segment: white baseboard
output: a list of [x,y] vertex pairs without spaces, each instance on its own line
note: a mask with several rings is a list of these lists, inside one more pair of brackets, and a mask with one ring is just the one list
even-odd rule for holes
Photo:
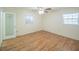
[[2,40],[6,40],[12,38],[16,38],[16,36],[8,36],[6,37]]

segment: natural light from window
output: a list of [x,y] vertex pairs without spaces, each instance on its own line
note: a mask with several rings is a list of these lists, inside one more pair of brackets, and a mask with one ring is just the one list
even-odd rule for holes
[[33,22],[33,16],[32,15],[28,15],[27,17],[26,15],[26,24],[32,24]]
[[63,16],[64,20],[64,24],[79,24],[79,13],[72,13],[70,14],[64,14]]

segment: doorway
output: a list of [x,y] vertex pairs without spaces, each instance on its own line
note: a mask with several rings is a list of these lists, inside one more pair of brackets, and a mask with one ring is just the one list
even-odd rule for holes
[[11,12],[5,12],[4,15],[4,23],[5,21],[4,26],[5,32],[4,30],[5,36],[4,34],[5,38],[4,40],[12,38],[15,38],[16,36],[16,14]]

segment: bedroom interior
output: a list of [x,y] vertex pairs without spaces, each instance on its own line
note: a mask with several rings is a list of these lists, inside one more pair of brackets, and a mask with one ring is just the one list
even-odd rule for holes
[[0,48],[1,46],[0,50],[3,51],[79,51],[79,8],[77,7],[3,7],[1,8],[0,9]]

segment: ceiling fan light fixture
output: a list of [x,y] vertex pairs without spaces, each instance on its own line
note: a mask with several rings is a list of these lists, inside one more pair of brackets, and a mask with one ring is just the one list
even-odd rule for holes
[[38,12],[40,15],[44,14],[44,11],[43,10],[39,10]]

